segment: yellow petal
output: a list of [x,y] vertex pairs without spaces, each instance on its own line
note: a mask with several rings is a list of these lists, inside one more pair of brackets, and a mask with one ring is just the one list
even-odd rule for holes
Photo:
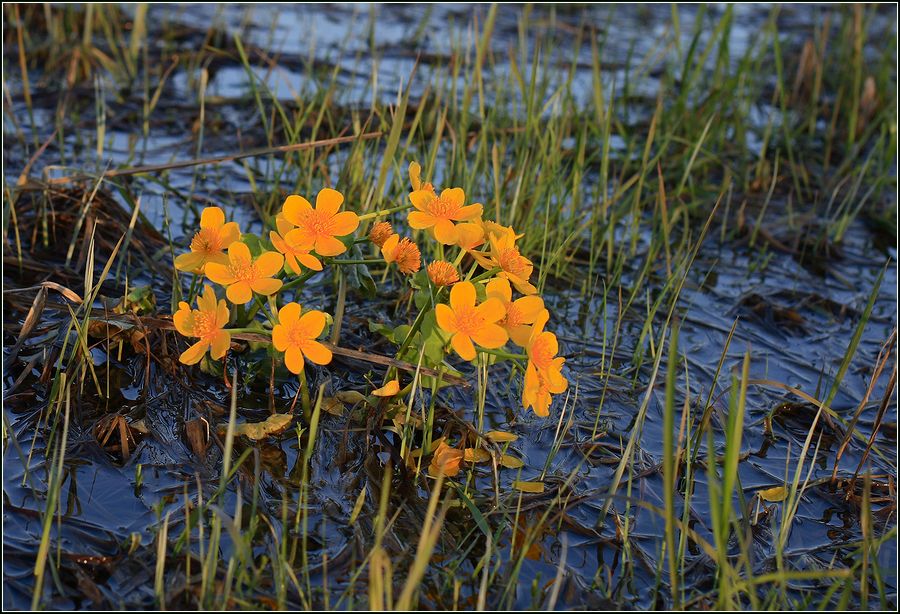
[[205,284],[202,295],[197,299],[198,307],[201,311],[208,313],[216,312],[217,306],[217,299],[215,293],[211,285]]
[[375,396],[384,397],[388,397],[395,396],[399,392],[400,388],[399,381],[396,379],[392,379],[383,386],[375,390],[371,393]]
[[226,301],[224,299],[220,299],[217,304],[216,315],[216,324],[217,328],[222,328],[227,325],[230,319],[230,311]]
[[462,281],[455,284],[451,290],[450,295],[450,305],[455,311],[462,307],[474,307],[476,299],[476,290],[473,284],[468,281]]
[[446,332],[451,334],[457,331],[455,315],[450,307],[444,304],[439,304],[435,306],[435,314],[437,323],[440,328]]
[[198,272],[201,270],[206,262],[206,254],[199,252],[189,252],[175,257],[174,264],[175,268],[180,271],[193,273]]
[[304,218],[312,209],[311,204],[304,197],[297,195],[290,195],[286,199],[282,209],[282,215],[287,221],[296,226],[299,225]]
[[323,365],[329,364],[333,357],[332,352],[321,343],[317,341],[308,341],[303,346],[303,353],[307,359],[316,364]]
[[311,338],[315,338],[319,336],[325,327],[326,319],[324,312],[313,310],[302,315],[299,319],[298,326],[302,327],[303,331]]
[[269,251],[261,254],[254,263],[259,277],[271,277],[280,271],[284,263],[284,258],[282,254]]
[[511,302],[512,296],[512,290],[508,280],[499,277],[491,280],[487,283],[485,288],[487,297],[490,298],[496,298],[505,303]]
[[469,220],[480,217],[483,212],[483,205],[477,203],[467,206],[461,207],[454,215],[452,219],[459,221]]
[[[178,309],[173,316],[173,321],[177,331],[184,336],[193,336],[193,312],[189,309]],[[182,302],[181,305],[188,305]]]
[[359,227],[359,218],[355,212],[345,211],[344,212],[338,213],[332,218],[331,227],[331,231],[334,236],[344,236],[352,233]]
[[284,238],[291,250],[297,249],[308,250],[313,248],[316,239],[316,235],[312,234],[305,228],[295,228],[287,233]]
[[433,228],[435,239],[439,242],[445,245],[452,245],[456,243],[459,235],[453,222],[445,219],[437,219]]
[[295,345],[290,345],[285,352],[285,363],[288,369],[293,373],[298,374],[303,371],[304,365],[304,359],[301,350]]
[[279,309],[278,316],[279,323],[286,326],[291,326],[299,320],[302,309],[298,303],[294,302],[289,302]]
[[411,211],[408,215],[407,221],[412,229],[424,229],[431,228],[438,220],[430,213],[422,211]]
[[215,283],[222,285],[227,285],[235,282],[236,280],[230,271],[230,267],[217,263],[211,262],[206,265],[204,272],[206,277]]
[[382,255],[386,262],[391,264],[395,259],[395,252],[400,240],[400,236],[397,234],[392,234],[384,243],[381,249]]
[[489,324],[473,333],[472,338],[477,344],[485,348],[494,349],[501,347],[508,341],[508,334],[505,329],[495,324]]
[[346,247],[342,242],[335,238],[330,236],[325,236],[319,235],[316,240],[314,250],[320,255],[324,257],[332,257],[343,253],[346,251]]
[[219,232],[222,247],[227,249],[233,242],[241,240],[240,239],[241,234],[237,222],[229,222],[222,227]]
[[419,190],[421,187],[421,166],[416,162],[414,161],[409,164],[408,170],[410,181],[413,191]]
[[414,207],[420,211],[427,211],[429,206],[435,199],[435,195],[429,191],[425,190],[417,190],[409,193],[409,198]]
[[323,269],[322,264],[316,257],[310,254],[306,253],[302,253],[300,254],[296,254],[296,258],[302,265],[311,270],[317,271],[321,271]]
[[276,216],[275,222],[278,234],[283,237],[294,228],[294,225],[289,221],[282,215]]
[[286,350],[289,345],[289,335],[287,327],[281,324],[279,324],[274,326],[272,333],[272,338],[273,344],[278,351],[283,352]]
[[521,321],[527,323],[533,323],[545,308],[542,297],[532,295],[517,299],[514,303],[520,314]]
[[463,188],[447,188],[442,191],[440,197],[441,200],[457,207],[463,207],[465,200],[465,194]]
[[200,340],[182,353],[179,358],[180,362],[187,365],[192,365],[197,363],[202,359],[210,345],[210,342],[206,340]]
[[252,299],[252,290],[249,284],[245,281],[238,281],[228,286],[226,290],[226,295],[229,301],[236,305],[244,305]]
[[451,345],[453,348],[462,359],[469,361],[473,360],[476,356],[476,351],[471,339],[467,335],[460,333],[456,333],[451,340]]
[[269,296],[275,293],[282,287],[283,283],[280,279],[263,278],[261,279],[256,279],[249,283],[251,289],[258,294],[266,296]]
[[228,251],[229,259],[233,262],[238,260],[243,261],[250,262],[252,258],[249,248],[247,245],[241,242],[234,242],[229,246]]
[[200,228],[220,228],[225,222],[225,216],[223,210],[217,206],[205,207],[201,213]]
[[488,323],[492,323],[497,322],[505,317],[506,313],[506,309],[503,302],[496,298],[489,298],[476,308],[477,313]]
[[316,200],[316,211],[332,215],[336,214],[344,200],[343,196],[339,191],[329,188],[323,188],[318,194]]
[[212,340],[210,354],[213,359],[220,359],[226,352],[229,349],[231,340],[228,331],[220,330]]

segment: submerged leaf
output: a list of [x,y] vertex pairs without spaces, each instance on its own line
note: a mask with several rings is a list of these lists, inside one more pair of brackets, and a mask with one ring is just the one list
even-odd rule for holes
[[545,488],[544,482],[539,481],[515,481],[512,483],[512,487],[523,492],[532,493],[543,493]]
[[491,459],[491,455],[485,449],[466,448],[464,451],[464,460],[467,462],[477,463],[486,462]]
[[507,468],[516,469],[520,468],[524,466],[524,461],[515,457],[505,454],[501,456],[500,463],[503,467]]
[[773,502],[779,502],[784,500],[787,496],[788,490],[784,485],[758,491],[760,498],[766,501]]
[[514,434],[508,432],[500,431],[490,431],[484,435],[490,440],[496,443],[513,442],[517,440],[518,436]]
[[[293,418],[293,414],[273,414],[263,422],[253,423],[245,423],[236,425],[234,433],[238,436],[243,435],[253,440],[259,440],[282,431],[289,425]],[[222,425],[219,430],[225,430],[226,426]]]

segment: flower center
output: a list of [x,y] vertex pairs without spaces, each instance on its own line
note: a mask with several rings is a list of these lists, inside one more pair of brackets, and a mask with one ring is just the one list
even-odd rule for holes
[[498,255],[497,261],[500,267],[505,271],[527,280],[531,273],[531,267],[530,263],[527,259],[520,255],[518,248],[503,248]]
[[208,338],[214,336],[217,331],[215,315],[200,311],[195,311],[194,316],[194,324],[193,329],[194,335],[200,338]]
[[538,369],[546,369],[550,367],[554,358],[554,355],[547,341],[541,336],[539,336],[532,345],[530,354],[532,361]]
[[322,235],[333,236],[333,216],[319,211],[311,210],[302,221],[302,225],[307,232],[314,235]]
[[248,282],[257,279],[258,275],[255,267],[253,263],[247,260],[241,259],[235,259],[230,261],[230,265],[229,268],[232,276],[238,281],[244,281]]
[[289,343],[302,349],[311,338],[311,336],[306,328],[302,326],[299,323],[288,330],[288,335]]
[[428,212],[435,217],[440,218],[449,219],[459,211],[460,207],[458,204],[438,197],[431,202],[428,206]]
[[467,336],[471,336],[482,328],[485,323],[484,319],[477,311],[474,307],[462,306],[455,310],[456,323],[459,331]]
[[190,246],[191,251],[195,252],[212,253],[219,252],[222,248],[220,234],[215,229],[209,228],[203,228],[196,233],[192,239]]

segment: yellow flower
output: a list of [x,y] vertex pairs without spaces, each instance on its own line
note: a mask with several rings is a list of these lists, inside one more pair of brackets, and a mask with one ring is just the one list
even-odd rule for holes
[[289,241],[288,237],[297,238],[289,233],[295,228],[287,219],[280,215],[276,217],[277,231],[270,231],[270,240],[275,248],[284,255],[286,267],[297,276],[301,274],[300,264],[311,270],[322,271],[322,264],[316,257],[309,253],[311,248]]
[[227,263],[227,256],[224,252],[232,243],[240,239],[240,231],[237,222],[225,223],[225,215],[220,207],[205,207],[201,214],[200,229],[193,237],[190,246],[190,252],[182,254],[175,258],[174,264],[175,268],[181,271],[203,274],[205,265],[209,262]]
[[371,392],[374,396],[385,397],[389,397],[397,395],[400,390],[399,380],[393,379],[383,386]]
[[448,477],[456,476],[460,470],[460,465],[464,457],[464,452],[448,445],[441,439],[434,454],[429,467],[429,473],[436,477],[442,474]]
[[536,295],[525,296],[513,301],[512,296],[512,289],[507,279],[497,277],[486,284],[486,293],[489,298],[496,298],[502,302],[507,315],[499,323],[508,333],[511,340],[519,346],[524,347],[528,345],[532,330],[531,326],[545,310],[542,298]]
[[243,305],[252,299],[253,292],[263,295],[270,295],[278,291],[283,281],[271,278],[283,267],[285,257],[275,252],[265,252],[253,260],[249,249],[245,243],[235,242],[228,249],[228,264],[209,263],[206,268],[206,276],[212,281],[226,287],[226,297],[234,304]]
[[452,285],[460,280],[459,275],[456,268],[450,263],[446,261],[435,261],[427,266],[427,274],[434,285],[440,287]]
[[435,309],[436,320],[440,328],[451,335],[451,346],[463,360],[473,360],[476,355],[473,341],[484,348],[493,349],[503,346],[508,340],[508,333],[496,323],[504,317],[505,313],[501,301],[495,298],[489,298],[476,307],[476,288],[471,282],[465,281],[454,284],[450,294],[450,305],[438,304]]
[[557,357],[559,347],[556,335],[543,329],[549,318],[549,313],[546,309],[541,311],[534,323],[526,348],[527,354],[531,363],[546,383],[550,392],[556,394],[566,390],[568,383],[560,371],[565,361],[564,357]]
[[369,234],[369,239],[379,248],[383,247],[388,238],[394,234],[390,222],[380,222],[375,224]]
[[313,310],[301,315],[301,306],[293,301],[285,305],[278,312],[278,324],[274,326],[272,333],[273,344],[278,351],[285,352],[285,364],[292,373],[299,374],[304,368],[304,358],[316,364],[323,365],[330,363],[332,359],[332,352],[316,339],[322,332],[326,323],[326,315],[320,311]]
[[549,408],[552,401],[552,396],[550,393],[548,383],[540,375],[533,364],[529,362],[526,369],[522,399],[523,407],[526,409],[531,408],[539,417],[547,417],[549,414]]
[[217,300],[213,287],[204,284],[204,291],[202,296],[198,296],[197,303],[199,309],[191,310],[189,304],[183,301],[179,303],[179,308],[173,316],[173,321],[177,331],[181,334],[188,337],[197,337],[201,339],[180,355],[179,360],[184,364],[190,365],[198,363],[209,349],[211,357],[216,360],[224,356],[230,345],[230,333],[222,328],[229,322],[229,309],[225,300]]
[[533,271],[533,265],[530,260],[521,255],[515,244],[515,233],[505,233],[499,236],[492,234],[490,238],[490,251],[486,252],[473,251],[472,255],[480,265],[488,270],[499,267],[501,271],[497,274],[498,277],[508,279],[516,288],[521,293],[528,295],[537,293],[537,288],[528,281]]
[[489,220],[481,220],[480,224],[486,237],[495,237],[499,238],[506,237],[511,237],[513,244],[525,234],[516,234],[514,230],[511,226],[504,226],[496,222]]
[[453,245],[459,240],[459,233],[454,223],[480,217],[483,208],[481,204],[475,204],[464,206],[465,198],[464,192],[460,187],[444,189],[438,197],[434,192],[422,189],[411,192],[409,198],[416,210],[409,213],[408,218],[409,225],[415,229],[431,229],[436,240],[445,245]]
[[387,239],[381,249],[383,257],[387,263],[396,263],[400,272],[404,274],[411,274],[416,272],[420,269],[421,263],[421,254],[417,245],[407,238],[400,239],[399,235],[394,234]]
[[321,256],[329,257],[338,255],[346,251],[346,246],[335,237],[348,235],[355,231],[359,224],[359,217],[351,211],[338,212],[345,197],[339,192],[329,188],[324,188],[317,194],[315,210],[306,199],[298,195],[290,195],[284,203],[282,213],[285,218],[297,228],[289,232],[285,239],[297,245],[312,249]]

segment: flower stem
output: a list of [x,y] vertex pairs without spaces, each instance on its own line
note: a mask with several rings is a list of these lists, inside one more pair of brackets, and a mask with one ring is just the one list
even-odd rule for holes
[[341,259],[339,260],[333,260],[331,264],[342,265],[357,265],[380,264],[385,264],[385,259]]
[[362,221],[391,214],[392,213],[405,210],[412,208],[412,204],[407,204],[385,209],[379,210],[365,214],[359,216],[359,220]]
[[497,350],[482,348],[478,348],[479,351],[486,354],[489,354],[508,359],[519,360],[527,359],[529,357],[524,354],[516,354],[505,352],[501,350]]

